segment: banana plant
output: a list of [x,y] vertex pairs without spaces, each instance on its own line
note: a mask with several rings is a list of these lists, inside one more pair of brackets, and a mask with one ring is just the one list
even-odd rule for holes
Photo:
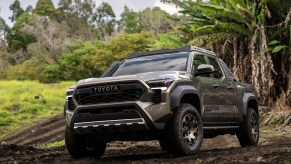
[[210,33],[220,33],[222,32],[230,34],[241,34],[250,37],[254,34],[254,31],[258,23],[265,23],[264,14],[265,10],[264,5],[265,1],[261,1],[258,3],[250,1],[240,0],[212,0],[208,2],[189,1],[185,1],[178,6],[182,9],[181,13],[189,16],[189,19],[184,20],[180,20],[182,24],[187,24],[186,31],[192,32],[196,36],[204,35]]

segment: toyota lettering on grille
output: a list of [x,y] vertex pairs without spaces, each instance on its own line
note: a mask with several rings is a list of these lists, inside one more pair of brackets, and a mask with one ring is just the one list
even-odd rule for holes
[[92,88],[92,92],[95,93],[109,93],[114,92],[118,92],[121,90],[117,87],[119,86],[113,85],[109,85],[111,86],[101,86]]

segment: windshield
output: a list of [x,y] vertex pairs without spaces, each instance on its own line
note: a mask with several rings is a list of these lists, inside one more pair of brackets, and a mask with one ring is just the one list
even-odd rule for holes
[[173,54],[155,55],[125,60],[117,69],[112,75],[113,76],[119,76],[123,75],[136,74],[149,72],[164,71],[186,71],[187,61],[189,54],[187,53],[175,53]]

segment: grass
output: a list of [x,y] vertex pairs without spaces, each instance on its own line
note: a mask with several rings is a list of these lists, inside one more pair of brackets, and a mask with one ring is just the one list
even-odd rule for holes
[[65,140],[60,140],[62,141],[58,141],[50,143],[40,145],[39,148],[47,148],[60,147],[65,145]]
[[53,84],[46,84],[40,83],[36,81],[0,81],[0,140],[11,133],[17,129],[42,119],[54,116],[63,112],[63,108],[65,97],[65,91],[72,85],[76,82],[64,82]]

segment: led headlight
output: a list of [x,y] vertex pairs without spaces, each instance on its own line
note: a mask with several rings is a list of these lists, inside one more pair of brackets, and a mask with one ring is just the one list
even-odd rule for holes
[[74,91],[76,87],[76,85],[74,85],[70,86],[70,87],[66,92],[66,96],[70,96],[73,95]]
[[165,79],[161,80],[152,80],[147,82],[147,83],[151,89],[159,89],[164,91],[167,90],[168,87],[170,87],[170,85],[176,80],[172,77],[166,77]]
[[66,92],[66,96],[70,96],[73,95],[74,90],[72,89],[68,89]]

